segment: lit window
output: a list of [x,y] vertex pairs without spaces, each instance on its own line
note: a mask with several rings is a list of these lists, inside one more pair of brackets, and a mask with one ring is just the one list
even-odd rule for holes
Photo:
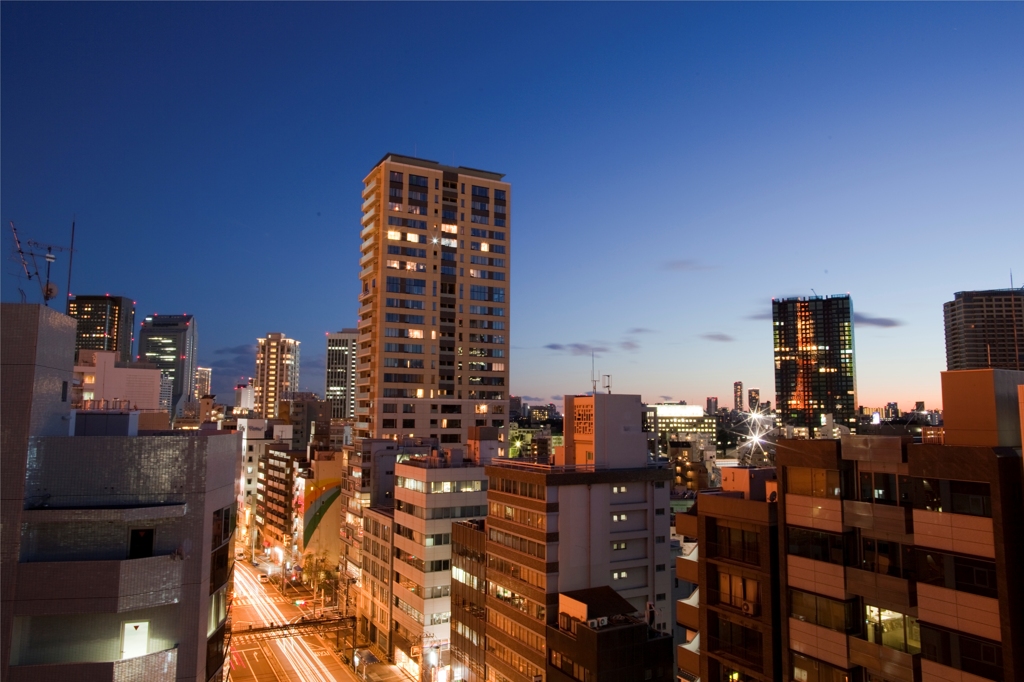
[[390,240],[394,240],[398,241],[402,240],[402,233],[398,231],[389,230],[387,233],[387,238]]
[[400,262],[396,260],[386,260],[386,268],[396,269],[400,269]]
[[408,338],[418,339],[422,339],[424,335],[423,330],[419,329],[408,329]]
[[456,225],[441,224],[441,231],[446,233],[453,234],[457,234],[458,229]]
[[406,236],[406,240],[413,243],[419,243],[419,235],[412,233],[407,233]]

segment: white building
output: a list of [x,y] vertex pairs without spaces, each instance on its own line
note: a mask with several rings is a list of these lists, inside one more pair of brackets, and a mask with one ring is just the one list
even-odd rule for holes
[[254,392],[255,410],[264,418],[277,418],[278,401],[299,389],[300,341],[288,338],[282,333],[270,333],[264,338],[258,339]]
[[158,368],[117,361],[118,353],[111,351],[102,351],[81,349],[78,355],[78,359],[74,368],[75,384],[72,394],[73,402],[88,401],[127,402],[131,408],[144,411],[167,410],[167,406],[161,406],[161,372]]
[[355,398],[356,364],[358,330],[354,328],[347,328],[340,331],[327,334],[327,345],[325,387],[325,399],[331,403],[331,419],[353,419],[355,415]]

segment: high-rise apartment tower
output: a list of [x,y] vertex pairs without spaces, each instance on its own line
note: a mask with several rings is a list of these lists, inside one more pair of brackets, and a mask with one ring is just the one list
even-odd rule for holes
[[118,355],[117,359],[122,362],[131,362],[134,336],[135,304],[130,298],[105,295],[99,296],[76,296],[68,301],[68,315],[77,319],[76,349],[115,351]]
[[498,427],[507,434],[509,321],[510,187],[502,174],[388,154],[365,176],[363,192],[356,398],[356,437],[398,438],[412,435],[437,437],[442,445],[466,442],[470,426]]
[[355,414],[355,393],[357,329],[348,328],[337,332],[327,334],[327,343],[325,397],[331,404],[331,419],[352,419]]
[[758,412],[760,405],[760,392],[758,388],[748,389],[748,407],[750,412]]
[[772,299],[777,410],[783,424],[809,429],[821,428],[827,415],[833,415],[834,423],[855,430],[857,423],[853,320],[852,302],[849,295],[801,298]]
[[718,397],[707,397],[706,402],[706,413],[711,416],[715,415],[718,411]]
[[288,393],[298,391],[299,383],[300,341],[287,338],[283,333],[271,333],[258,341],[254,390],[255,409],[265,418],[276,418],[278,414],[278,401]]
[[734,410],[739,412],[744,411],[743,394],[743,382],[738,381],[734,383]]
[[178,315],[154,315],[145,317],[140,328],[139,347],[139,358],[146,362],[155,364],[172,383],[170,410],[172,415],[181,416],[185,403],[191,400],[195,392],[195,385],[197,362],[197,326],[194,316],[188,314]]
[[982,369],[986,368],[1020,370],[1024,369],[1024,290],[1018,289],[956,292],[954,300],[943,304],[947,365],[947,370]]

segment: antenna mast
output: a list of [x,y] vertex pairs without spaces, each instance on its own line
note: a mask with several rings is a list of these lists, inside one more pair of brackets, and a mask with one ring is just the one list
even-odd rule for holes
[[596,395],[597,381],[595,370],[595,366],[594,362],[595,354],[592,349],[592,370],[591,375],[592,391],[592,395]]
[[68,281],[66,293],[66,313],[70,313],[71,287],[71,280],[73,260],[75,233],[75,216],[73,216],[73,220],[71,228],[71,237],[69,253]]

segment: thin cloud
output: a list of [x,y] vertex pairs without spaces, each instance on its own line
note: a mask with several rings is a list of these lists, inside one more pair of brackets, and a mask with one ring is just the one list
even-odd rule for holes
[[773,320],[773,315],[771,311],[766,311],[764,312],[758,313],[746,316],[746,319],[751,320]]
[[535,396],[529,396],[523,395],[525,396],[520,396],[521,400],[524,401],[533,403],[534,402],[538,402],[543,400],[543,398]]
[[902,326],[903,322],[893,318],[877,317],[873,317],[867,314],[859,313],[854,312],[854,322],[858,325],[888,328]]
[[254,344],[246,344],[248,345],[243,345],[221,348],[213,351],[213,354],[218,355],[250,355],[254,357],[257,351],[257,346]]
[[627,330],[626,334],[629,335],[643,334],[650,333],[654,333],[655,330],[650,329],[641,327],[635,327]]
[[666,395],[662,395],[658,397],[664,402],[672,401],[673,397],[674,396]]
[[673,260],[662,262],[662,269],[670,271],[681,272],[685,272],[704,271],[712,269],[712,268],[697,261],[692,259],[683,259],[679,260]]
[[589,355],[593,353],[597,353],[608,352],[609,349],[605,346],[586,344],[588,343],[571,343],[567,344],[551,343],[544,346],[547,349],[559,352],[567,352],[574,356],[583,355]]
[[634,352],[640,348],[640,344],[635,341],[626,339],[618,344],[621,349],[627,351]]
[[719,332],[713,332],[700,335],[702,339],[718,342],[731,342],[735,340],[733,337],[727,334]]

